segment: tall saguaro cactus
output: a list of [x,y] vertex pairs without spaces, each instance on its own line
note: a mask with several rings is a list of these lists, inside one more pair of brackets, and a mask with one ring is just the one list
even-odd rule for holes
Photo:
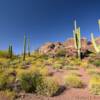
[[76,19],[74,22],[74,29],[73,33],[74,39],[75,48],[77,49],[77,54],[79,59],[81,59],[81,40],[80,27],[77,28],[76,23]]
[[93,33],[91,33],[91,40],[93,45],[96,52],[96,53],[100,53],[100,46],[97,46],[97,45],[95,41],[95,39]]
[[28,55],[30,58],[30,39],[28,37]]
[[26,54],[26,33],[24,36],[24,42],[23,53],[23,60],[25,60]]
[[10,58],[12,58],[13,54],[12,45],[10,43],[9,48],[9,50],[8,50]]
[[99,29],[100,31],[100,18],[98,21]]

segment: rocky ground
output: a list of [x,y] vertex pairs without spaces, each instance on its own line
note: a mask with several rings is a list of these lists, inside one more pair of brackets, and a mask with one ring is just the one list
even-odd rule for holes
[[55,78],[59,80],[58,81],[62,87],[58,95],[57,95],[53,97],[49,97],[41,96],[33,94],[24,94],[24,97],[22,94],[22,97],[16,100],[100,100],[100,96],[90,94],[88,90],[88,84],[87,84],[89,80],[89,76],[88,75],[83,68],[79,68],[77,71],[77,73],[79,73],[81,77],[81,78],[83,81],[85,85],[84,87],[80,89],[81,88],[73,88],[69,89],[65,87],[63,87],[64,85],[63,79],[64,75],[68,74],[69,72],[70,74],[70,71],[64,70],[60,69],[62,70],[57,70],[51,69],[53,68],[49,66],[48,69],[49,67],[49,71],[53,73],[53,77],[57,77]]
[[[64,76],[70,73],[73,70],[68,70],[61,68],[63,69],[58,68],[60,69],[54,69],[53,66],[55,64],[51,63],[53,64],[46,66],[51,74],[50,78],[51,77],[53,77],[57,80],[61,87],[59,90],[60,91],[56,94],[57,95],[53,97],[49,97],[37,95],[33,93],[29,94],[31,93],[20,93],[18,98],[15,100],[100,100],[100,96],[91,94],[88,89],[89,89],[88,86],[90,77],[87,73],[85,69],[85,68],[82,67],[77,65],[77,68],[79,69],[74,69],[75,72],[79,74],[82,81],[83,81],[84,85],[82,88],[71,88],[65,87],[64,82]],[[38,49],[39,53],[42,54],[46,54],[48,57],[53,59],[58,57],[60,57],[58,56],[63,57],[63,54],[65,58],[69,57],[73,57],[72,58],[76,56],[77,55],[77,51],[74,47],[74,42],[73,38],[72,38],[62,43],[60,42],[51,43],[51,42],[45,44]],[[86,38],[82,38],[81,40],[82,44],[82,48],[81,51],[83,55],[85,61],[86,59],[86,62],[89,58],[88,53],[89,55],[89,51],[94,51],[94,49],[90,41],[89,43]],[[9,100],[4,94],[0,93],[0,100]],[[97,44],[100,44],[100,38],[97,38],[96,41]],[[38,64],[39,61],[38,58],[38,55],[35,59]],[[97,71],[100,72],[100,68],[97,68]],[[40,63],[41,62],[41,60],[43,60],[41,57],[40,59]],[[32,57],[31,59],[33,62],[34,60]],[[39,66],[41,66],[42,63],[41,63],[40,64]],[[30,67],[30,66],[31,65],[27,66]],[[100,60],[100,55],[99,58]],[[85,58],[84,56],[85,54]],[[30,57],[29,60],[30,61]],[[93,57],[92,59],[94,59]],[[74,62],[75,64],[75,61]]]

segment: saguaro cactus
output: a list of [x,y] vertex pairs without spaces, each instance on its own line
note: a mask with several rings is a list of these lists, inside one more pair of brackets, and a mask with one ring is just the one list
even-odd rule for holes
[[26,33],[24,36],[24,42],[23,53],[23,60],[25,60],[26,54]]
[[100,18],[98,21],[99,29],[100,31]]
[[13,54],[12,45],[10,43],[9,47],[9,51],[8,49],[9,55],[9,57],[12,58]]
[[28,55],[30,58],[30,39],[28,37]]
[[93,45],[96,52],[96,53],[100,53],[100,46],[97,46],[97,45],[95,41],[95,39],[93,33],[91,33],[91,40]]
[[73,33],[74,39],[75,47],[77,50],[77,54],[79,59],[81,59],[81,40],[80,27],[77,28],[76,23],[76,19],[74,22],[74,29]]

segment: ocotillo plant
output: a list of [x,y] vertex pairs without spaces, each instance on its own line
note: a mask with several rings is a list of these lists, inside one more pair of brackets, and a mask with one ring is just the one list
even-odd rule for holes
[[97,46],[97,45],[95,41],[95,39],[93,33],[91,33],[91,40],[93,45],[96,52],[96,53],[100,53],[100,46]]
[[8,50],[10,58],[12,58],[13,54],[12,45],[9,45],[9,50]]
[[26,33],[24,36],[24,42],[23,53],[23,60],[25,60],[26,56]]
[[28,55],[30,58],[30,39],[28,37]]
[[74,37],[75,48],[77,49],[77,54],[79,59],[81,59],[81,40],[80,27],[78,29],[76,25],[76,19],[74,22],[74,29],[73,33]]

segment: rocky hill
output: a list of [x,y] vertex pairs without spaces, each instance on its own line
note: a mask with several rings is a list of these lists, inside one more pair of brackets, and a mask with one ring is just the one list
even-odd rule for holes
[[[74,40],[75,39],[71,38],[69,39],[64,42],[49,42],[43,45],[39,48],[39,53],[44,54],[51,55],[55,55],[62,52],[63,53],[65,53],[65,55],[70,56],[76,56],[77,52],[77,51],[74,46]],[[89,40],[88,42],[86,38],[82,38],[81,41],[82,45],[82,49],[81,50],[83,55],[87,53],[89,51],[94,51],[94,49],[90,40],[90,43]],[[96,38],[96,42],[99,46],[100,42],[100,38]]]

